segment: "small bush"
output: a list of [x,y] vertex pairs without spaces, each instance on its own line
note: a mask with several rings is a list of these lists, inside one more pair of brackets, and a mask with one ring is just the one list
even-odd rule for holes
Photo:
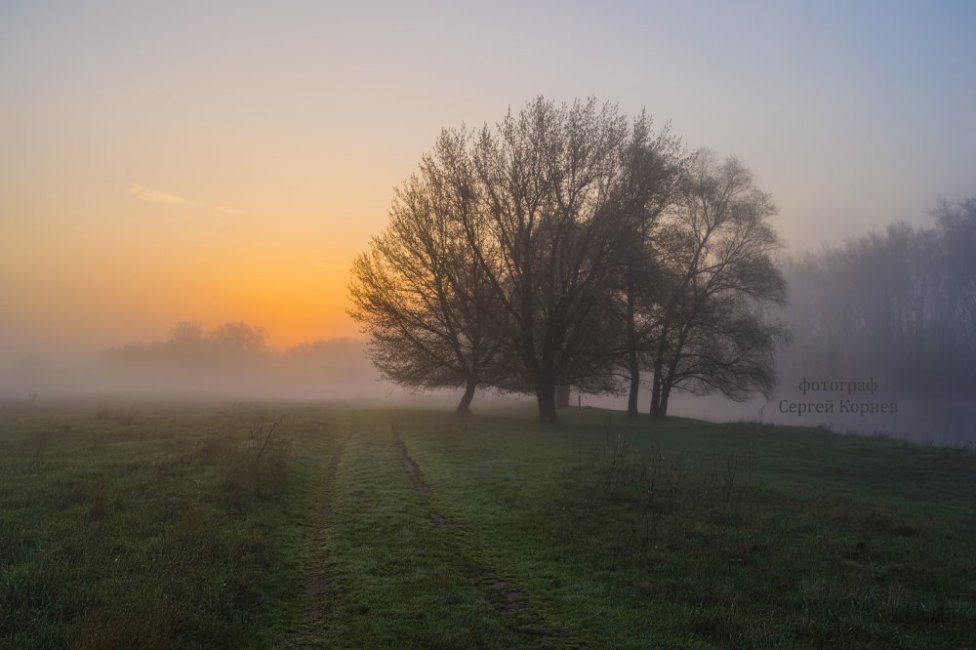
[[230,464],[226,482],[231,491],[235,504],[240,506],[252,498],[270,496],[278,493],[287,479],[290,450],[290,443],[281,432],[282,415],[269,421],[263,418],[251,424],[248,429],[243,452],[236,462]]

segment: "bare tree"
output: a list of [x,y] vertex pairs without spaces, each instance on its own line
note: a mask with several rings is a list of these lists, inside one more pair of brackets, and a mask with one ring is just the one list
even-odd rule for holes
[[662,368],[657,416],[666,416],[672,388],[678,387],[700,396],[717,390],[733,401],[743,401],[756,391],[768,397],[775,386],[775,355],[777,343],[788,338],[788,332],[782,324],[767,319],[763,311],[740,297],[731,295],[713,297],[704,301],[695,317],[684,322],[673,332],[669,360]]
[[254,327],[242,322],[225,323],[211,330],[207,330],[198,322],[183,321],[175,324],[166,340],[154,342],[146,345],[132,344],[119,348],[109,348],[101,353],[101,360],[116,367],[194,370],[198,372],[236,372],[246,367],[253,368],[267,361],[270,353],[266,345],[266,333],[262,328]]
[[482,315],[491,308],[479,302],[492,298],[484,271],[467,251],[468,242],[458,218],[470,199],[463,190],[464,179],[450,176],[463,171],[463,162],[456,157],[464,154],[464,134],[443,132],[432,153],[424,157],[417,174],[404,183],[395,196],[387,228],[354,263],[350,290],[353,306],[349,313],[362,324],[370,337],[369,356],[383,375],[399,384],[429,388],[464,386],[464,392],[456,411],[467,415],[477,386],[483,382],[498,348]]
[[971,377],[976,376],[976,254],[976,196],[953,204],[942,201],[936,213],[938,224],[938,235],[943,245],[942,250],[944,261],[948,328],[956,350],[961,351],[966,363],[965,372]]
[[732,399],[743,399],[754,389],[768,393],[773,387],[775,342],[786,333],[779,324],[766,321],[761,308],[764,303],[782,304],[785,300],[785,282],[772,260],[772,253],[780,246],[768,219],[776,211],[768,195],[756,188],[751,174],[735,157],[717,163],[710,152],[700,151],[681,182],[679,207],[670,214],[667,223],[657,234],[655,243],[663,272],[660,301],[656,307],[658,327],[651,353],[653,372],[651,415],[666,416],[671,389],[680,386],[701,394],[716,389]]
[[484,313],[506,348],[509,373],[505,388],[535,393],[542,422],[556,422],[556,384],[567,383],[592,391],[615,388],[605,326],[611,297],[611,278],[631,221],[614,205],[622,175],[621,155],[629,129],[614,105],[598,105],[594,99],[561,106],[540,97],[528,103],[518,114],[509,113],[494,131],[485,126],[474,141],[471,156],[477,183],[478,210],[463,211],[462,218],[472,254],[484,271],[499,309]]
[[642,366],[639,350],[648,343],[656,324],[646,316],[658,295],[656,284],[661,278],[652,245],[653,234],[661,216],[671,205],[677,195],[678,182],[692,158],[685,156],[680,140],[671,134],[669,124],[658,134],[654,136],[651,118],[644,112],[634,122],[630,139],[626,144],[623,157],[623,178],[620,184],[616,208],[625,214],[632,225],[632,231],[626,236],[620,267],[619,290],[625,326],[623,348],[625,365],[629,382],[627,416],[635,418],[638,414],[638,399]]
[[899,221],[880,231],[849,240],[846,244],[790,261],[786,268],[791,288],[791,304],[784,314],[794,330],[794,340],[780,370],[796,382],[808,376],[857,376],[868,373],[889,391],[911,396],[968,396],[976,385],[976,261],[976,198],[955,202],[942,201],[934,212],[935,227],[914,227]]
[[[776,238],[765,221],[773,209],[767,197],[753,187],[751,176],[733,158],[720,165],[704,154],[688,158],[667,128],[655,135],[646,114],[629,124],[614,106],[591,99],[560,105],[539,96],[492,128],[445,130],[414,176],[397,192],[389,226],[356,261],[353,272],[351,312],[371,336],[371,358],[386,376],[402,384],[425,387],[464,385],[467,389],[458,411],[465,412],[476,385],[484,382],[501,390],[535,394],[542,422],[556,422],[559,387],[573,386],[584,392],[620,392],[620,368],[625,365],[630,383],[630,407],[635,413],[642,359],[653,358],[655,412],[670,388],[699,382],[731,394],[768,383],[760,371],[767,361],[758,332],[769,334],[749,302],[781,299],[782,281],[767,260]],[[699,356],[696,365],[689,362],[691,349]],[[723,303],[725,294],[736,296],[730,304]]]

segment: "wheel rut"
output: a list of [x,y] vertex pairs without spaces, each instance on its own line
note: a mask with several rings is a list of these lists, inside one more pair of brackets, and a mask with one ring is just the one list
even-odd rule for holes
[[313,558],[314,566],[307,589],[309,604],[304,619],[304,628],[311,630],[319,629],[334,608],[334,596],[330,578],[333,572],[328,560],[324,555],[328,534],[328,528],[333,516],[333,506],[336,478],[346,444],[346,439],[337,433],[336,445],[322,474],[319,482],[315,521],[314,546],[316,553]]
[[480,588],[495,611],[505,619],[509,620],[509,627],[532,640],[540,647],[581,648],[587,647],[571,637],[565,630],[549,625],[544,616],[533,607],[526,591],[516,582],[506,578],[489,565],[476,559],[476,543],[471,534],[455,521],[435,509],[431,503],[431,489],[417,463],[409,454],[401,435],[400,425],[396,422],[391,422],[391,432],[397,455],[405,472],[411,480],[418,496],[427,508],[432,520],[438,529],[459,536],[458,542],[454,545],[456,550],[470,567],[468,579]]
[[459,530],[460,526],[441,513],[435,510],[430,503],[430,490],[417,463],[409,455],[405,445],[400,436],[400,431],[398,423],[392,423],[391,429],[398,457],[405,471],[412,481],[418,495],[427,507],[433,521],[438,528]]

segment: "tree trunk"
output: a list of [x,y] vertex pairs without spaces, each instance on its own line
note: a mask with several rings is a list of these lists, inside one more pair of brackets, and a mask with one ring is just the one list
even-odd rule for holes
[[537,384],[536,389],[536,394],[538,403],[540,423],[548,424],[553,424],[558,423],[556,407],[556,395],[555,382],[549,381],[542,381]]
[[653,370],[653,381],[650,414],[653,417],[663,417],[661,410],[663,384],[664,362],[668,332],[668,327],[663,327],[655,354]]
[[566,384],[558,384],[556,387],[556,408],[569,408],[570,392],[570,386]]
[[668,404],[671,388],[671,384],[667,384],[662,387],[659,411],[658,417],[663,418],[667,416]]
[[456,412],[457,415],[465,416],[470,414],[470,405],[474,396],[477,383],[478,382],[469,380],[466,384],[465,391],[457,407]]
[[630,376],[630,385],[628,399],[627,417],[632,418],[638,417],[638,399],[640,380],[640,370],[637,347],[635,324],[635,299],[634,295],[635,291],[632,282],[628,282],[627,309],[627,333],[628,355],[628,368]]
[[639,416],[638,405],[638,401],[640,382],[640,370],[636,351],[631,351],[629,362],[630,384],[628,400],[627,417],[631,418],[635,418]]
[[681,358],[681,352],[684,347],[690,329],[687,325],[679,329],[680,334],[676,343],[672,358],[662,381],[661,392],[661,397],[659,403],[659,410],[658,417],[667,417],[668,403],[671,390],[675,384],[675,380],[678,364]]
[[664,411],[667,409],[665,393],[665,383],[663,379],[664,373],[664,366],[663,351],[659,349],[657,357],[654,361],[654,382],[651,388],[651,417],[656,418],[664,417]]
[[650,412],[651,417],[661,417],[661,408],[662,388],[661,375],[663,370],[661,361],[656,361],[654,368]]

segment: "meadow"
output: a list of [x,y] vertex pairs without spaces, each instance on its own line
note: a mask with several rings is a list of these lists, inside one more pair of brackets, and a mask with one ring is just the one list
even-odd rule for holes
[[42,401],[0,406],[0,648],[254,647],[407,648],[612,648],[805,647],[976,648],[976,455],[972,448],[913,445],[893,439],[751,423],[716,424],[682,418],[626,420],[621,413],[592,409],[563,411],[561,426],[541,426],[517,407],[465,418],[435,411],[381,410],[326,403],[46,403]]

